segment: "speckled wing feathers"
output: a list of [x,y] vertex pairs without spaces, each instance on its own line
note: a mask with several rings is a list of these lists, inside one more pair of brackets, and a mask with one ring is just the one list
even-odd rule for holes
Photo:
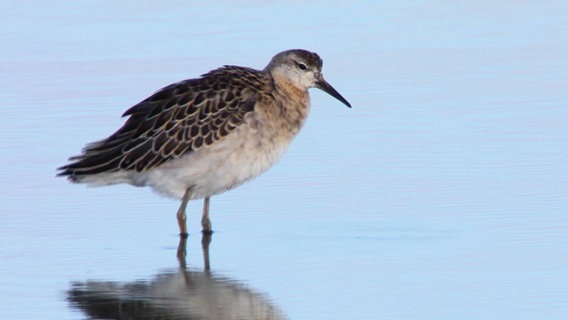
[[201,78],[182,81],[165,87],[126,111],[122,116],[130,116],[123,126],[108,138],[88,145],[83,149],[83,153],[70,159],[73,163],[61,167],[59,175],[69,175],[72,180],[81,176],[121,170],[134,170],[140,172],[153,168],[171,159],[212,144],[232,132],[241,123],[247,113],[253,111],[257,96],[265,84],[263,73],[253,69],[231,66],[226,66],[205,74]]

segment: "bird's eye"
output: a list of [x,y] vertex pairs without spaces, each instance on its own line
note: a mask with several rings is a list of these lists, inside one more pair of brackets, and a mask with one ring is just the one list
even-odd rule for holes
[[300,63],[296,63],[297,67],[302,70],[307,70],[307,68],[305,64]]

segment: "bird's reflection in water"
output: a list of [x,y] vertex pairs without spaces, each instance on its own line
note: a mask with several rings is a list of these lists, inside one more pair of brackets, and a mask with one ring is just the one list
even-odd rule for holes
[[202,239],[204,263],[204,271],[186,269],[186,238],[181,238],[178,247],[177,255],[179,263],[179,270],[157,274],[151,279],[147,281],[142,280],[128,283],[97,281],[92,281],[73,283],[67,297],[73,307],[80,309],[91,319],[212,319],[216,320],[235,319],[286,319],[283,313],[263,295],[248,288],[236,280],[214,275],[210,270],[209,253],[210,235],[204,235]]

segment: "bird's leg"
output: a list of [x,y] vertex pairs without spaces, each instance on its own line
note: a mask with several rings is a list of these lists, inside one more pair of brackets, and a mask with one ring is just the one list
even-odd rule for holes
[[186,225],[186,208],[189,201],[192,193],[193,187],[189,187],[185,192],[181,203],[179,208],[177,212],[177,219],[180,231],[180,236],[183,237],[187,237],[188,235]]
[[207,234],[212,234],[213,232],[211,228],[211,223],[209,217],[209,209],[210,197],[205,197],[203,205],[203,212],[201,221],[202,225],[202,233]]

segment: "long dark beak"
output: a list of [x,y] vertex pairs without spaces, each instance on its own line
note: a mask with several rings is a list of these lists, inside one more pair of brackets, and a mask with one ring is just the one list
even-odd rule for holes
[[315,86],[320,89],[329,94],[346,105],[347,107],[351,108],[351,104],[338,92],[322,77],[324,76],[320,74],[317,81],[315,82]]

